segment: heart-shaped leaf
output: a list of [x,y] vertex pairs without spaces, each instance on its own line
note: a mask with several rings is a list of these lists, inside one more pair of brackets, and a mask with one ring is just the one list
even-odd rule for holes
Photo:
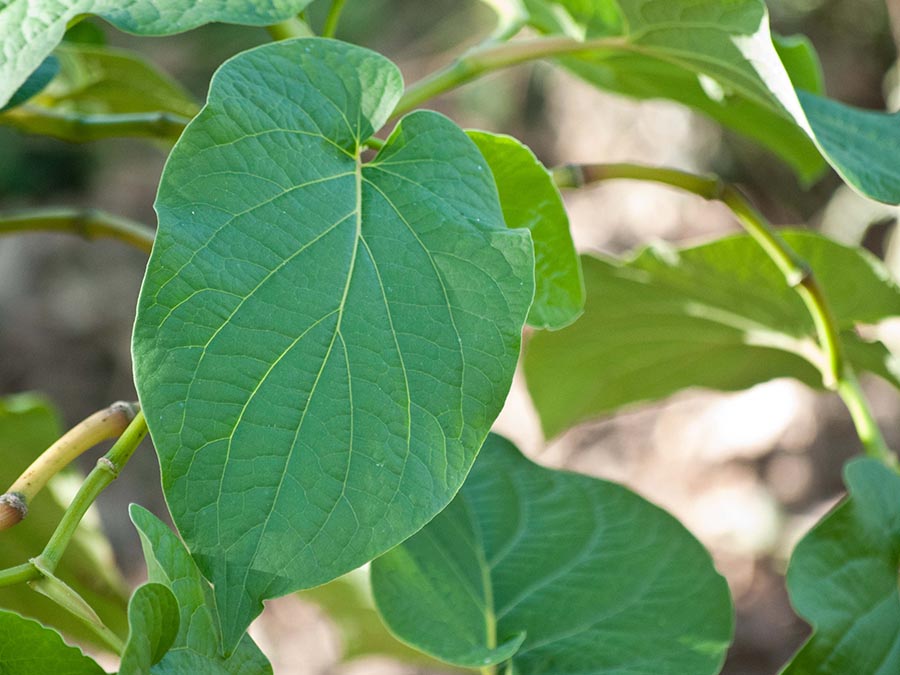
[[232,675],[272,673],[272,669],[266,658],[249,636],[244,636],[231,656],[226,658],[221,655],[222,646],[212,589],[203,577],[181,541],[168,527],[146,509],[134,504],[130,506],[130,516],[139,534],[147,566],[149,582],[163,585],[176,595],[178,616],[174,622],[178,631],[171,644],[171,649],[153,669],[153,673],[220,673]]
[[900,564],[900,475],[874,459],[857,459],[848,464],[844,474],[850,496],[812,529],[797,546],[791,558],[787,579],[791,600],[798,613],[813,625],[816,631],[784,671],[784,675],[846,675],[850,673],[885,674],[900,672],[900,588],[897,581]]
[[584,287],[579,259],[571,237],[568,218],[562,199],[551,175],[527,147],[512,137],[480,131],[468,131],[469,136],[476,144],[490,167],[498,188],[501,206],[508,228],[527,228],[531,232],[535,254],[535,297],[526,321],[534,327],[555,330],[570,324],[582,313],[584,304]]
[[164,489],[174,520],[203,573],[213,582],[227,650],[233,647],[266,598],[323,583],[362,564],[402,541],[443,509],[461,485],[508,391],[518,354],[522,328],[533,294],[534,257],[528,232],[506,228],[491,173],[475,144],[452,122],[433,112],[416,112],[402,119],[373,161],[362,163],[362,143],[383,124],[403,91],[397,67],[371,51],[330,40],[308,39],[269,44],[233,58],[214,77],[208,104],[182,135],[167,163],[156,204],[160,225],[140,298],[134,336],[136,383],[160,459]]
[[509,671],[521,675],[609,675],[621,673],[687,673],[699,675],[717,673],[732,635],[733,617],[727,583],[716,573],[708,553],[673,517],[619,485],[581,475],[547,469],[530,462],[507,440],[491,435],[456,500],[420,532],[372,563],[372,583],[377,605],[389,628],[405,642],[450,663],[475,668],[512,659]]
[[0,672],[4,675],[35,675],[39,673],[46,673],[54,675],[105,675],[105,671],[94,661],[82,653],[80,649],[67,645],[56,631],[45,627],[33,620],[25,618],[13,612],[0,609]]
[[[788,285],[775,265],[749,236],[740,235],[681,250],[665,246],[646,248],[627,261],[587,257],[583,261],[588,298],[584,317],[561,332],[535,334],[527,346],[524,371],[545,432],[553,436],[574,423],[635,402],[658,399],[690,386],[729,390],[742,389],[776,377],[794,377],[812,386],[821,386],[822,355],[816,346],[814,324],[798,295]],[[869,369],[900,387],[900,369],[881,344],[863,342],[852,331],[857,323],[872,323],[900,314],[900,291],[879,260],[870,254],[811,233],[784,232],[785,239],[809,263],[822,284],[844,335],[848,358],[861,369]]]
[[145,675],[151,671],[151,667],[160,661],[172,646],[179,631],[179,609],[177,600],[169,588],[161,583],[147,583],[137,588],[130,599],[128,612],[129,618],[129,634],[121,660],[119,675]]
[[306,7],[311,0],[212,0],[205,2],[190,0],[133,0],[124,3],[113,0],[7,0],[0,5],[0,75],[0,108],[62,40],[68,23],[83,15],[94,13],[121,30],[140,35],[168,35],[185,31],[213,22],[253,25],[269,25],[288,18]]

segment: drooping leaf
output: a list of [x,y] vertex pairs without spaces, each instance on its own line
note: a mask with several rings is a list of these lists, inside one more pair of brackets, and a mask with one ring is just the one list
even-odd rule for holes
[[584,287],[579,259],[574,247],[569,227],[569,222],[561,196],[550,174],[527,147],[512,137],[479,131],[468,131],[469,137],[475,142],[488,164],[497,185],[503,214],[509,228],[526,228],[531,232],[535,254],[535,298],[528,315],[528,323],[536,328],[558,329],[573,322],[583,312],[584,298]]
[[147,510],[137,505],[130,505],[130,516],[140,536],[148,571],[148,582],[165,585],[176,597],[179,616],[178,629],[170,650],[153,669],[155,674],[176,673],[220,673],[232,675],[259,675],[272,672],[270,664],[249,636],[244,636],[229,658],[221,656],[222,647],[220,633],[215,612],[215,603],[211,587],[203,577],[181,541],[167,526]]
[[820,61],[810,40],[804,36],[800,35],[782,36],[774,33],[772,37],[775,48],[781,61],[788,73],[795,90],[801,90],[818,94],[823,94],[825,90],[824,75]]
[[[553,436],[574,423],[632,403],[658,399],[692,386],[726,390],[742,389],[776,377],[794,377],[814,387],[823,384],[817,368],[821,361],[811,317],[796,292],[788,286],[780,272],[749,236],[741,235],[682,250],[662,246],[645,249],[627,261],[586,257],[583,261],[588,298],[584,316],[572,326],[553,334],[535,334],[527,346],[524,371],[545,432]],[[880,262],[870,254],[811,233],[785,232],[785,239],[808,262],[824,288],[841,329],[851,331],[857,323],[873,323],[900,314],[900,291]],[[868,368],[900,387],[896,369],[879,343],[870,344],[851,337],[848,355],[860,368]]]
[[35,96],[43,90],[57,74],[60,68],[58,59],[54,56],[50,55],[42,61],[37,68],[19,88],[11,97],[5,106],[0,106],[0,114],[11,108],[21,105]]
[[214,77],[208,104],[181,137],[166,165],[156,205],[161,223],[140,298],[133,344],[137,386],[161,463],[163,485],[173,517],[201,570],[214,584],[226,649],[233,647],[266,598],[325,583],[401,542],[441,510],[458,490],[507,393],[518,354],[522,325],[533,295],[533,252],[527,231],[506,229],[491,174],[476,146],[449,120],[433,112],[416,112],[401,120],[373,162],[361,163],[361,143],[384,123],[403,90],[399,73],[389,61],[367,50],[331,40],[308,39],[269,44],[233,58]]
[[797,91],[804,111],[812,126],[817,140],[826,156],[843,180],[867,196],[886,203],[900,205],[900,113],[889,114],[855,108],[808,92]]
[[35,621],[6,610],[0,610],[0,672],[4,675],[34,675],[41,673],[56,675],[105,675],[105,671],[94,661],[82,653],[80,649],[67,645],[56,631],[46,627]]
[[129,602],[129,634],[121,660],[119,675],[146,675],[151,671],[151,667],[160,661],[171,647],[179,631],[179,607],[176,598],[168,587],[159,583],[146,583],[136,589]]
[[813,635],[784,671],[784,675],[844,675],[848,673],[886,674],[900,672],[900,590],[897,585],[900,566],[900,475],[873,459],[857,459],[847,465],[844,476],[850,496],[814,527],[795,548],[788,571],[787,582],[792,602],[798,613],[814,626]]
[[[732,0],[728,2],[700,2],[686,0],[524,0],[530,24],[545,34],[564,34],[576,39],[611,38],[603,48],[558,60],[564,67],[599,88],[639,99],[665,98],[682,103],[741,133],[751,137],[781,157],[805,180],[814,179],[826,166],[808,131],[808,126],[787,73],[773,45],[765,6],[762,0]],[[807,63],[798,64],[803,74],[808,71]]]
[[[115,632],[125,634],[127,627],[127,588],[118,571],[110,544],[101,530],[97,514],[92,510],[82,522],[55,572],[57,576],[74,589],[94,608],[105,624]],[[33,394],[21,394],[0,399],[0,490],[4,490],[46,449],[63,434],[63,430],[58,414],[43,397]],[[0,567],[5,568],[23,563],[41,552],[62,516],[66,505],[80,482],[80,478],[75,471],[67,470],[53,478],[45,489],[31,501],[27,518],[14,527],[0,533]],[[97,642],[96,636],[67,612],[61,612],[56,604],[23,585],[0,587],[0,607],[12,610],[86,642]]]
[[478,667],[510,658],[516,675],[593,675],[627,673],[703,675],[717,673],[732,635],[733,621],[729,590],[704,549],[673,517],[621,486],[585,476],[543,468],[529,461],[507,440],[490,435],[458,497],[422,531],[372,563],[372,580],[376,603],[389,628],[404,641],[435,656],[462,666]]
[[179,84],[135,54],[124,50],[100,46],[64,43],[56,49],[54,57],[59,63],[59,73],[45,89],[26,104],[0,115],[0,122],[26,132],[44,134],[70,141],[90,140],[91,136],[86,134],[84,121],[89,122],[99,116],[139,113],[167,114],[184,120],[183,125],[200,110],[189,93]]
[[191,0],[135,0],[125,3],[108,0],[70,0],[63,2],[52,0],[8,0],[0,5],[0,44],[4,45],[0,53],[0,106],[4,105],[19,87],[61,41],[69,22],[84,14],[95,14],[124,31],[140,35],[168,35],[185,31],[213,22],[253,25],[267,25],[286,19],[297,13],[309,4],[310,0],[245,0],[198,2]]

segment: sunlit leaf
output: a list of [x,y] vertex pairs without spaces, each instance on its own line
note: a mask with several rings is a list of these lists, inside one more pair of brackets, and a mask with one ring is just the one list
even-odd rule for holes
[[62,39],[68,23],[84,14],[95,14],[123,31],[140,35],[167,35],[182,32],[213,22],[253,25],[272,24],[292,16],[307,6],[311,0],[241,0],[196,2],[192,0],[135,0],[125,3],[108,0],[7,0],[0,5],[0,75],[0,106],[4,105],[21,85],[52,51]]
[[[658,246],[639,251],[632,259],[587,258],[583,260],[588,298],[584,316],[570,327],[552,334],[536,334],[528,343],[524,367],[529,388],[546,433],[553,436],[576,422],[640,401],[659,399],[690,386],[736,391],[776,377],[794,377],[812,386],[821,386],[822,356],[815,343],[815,328],[807,308],[770,259],[749,236],[741,235],[686,249]],[[874,255],[810,233],[785,232],[785,238],[809,263],[823,286],[842,330],[851,331],[857,323],[873,323],[900,314],[900,290]],[[900,387],[897,367],[883,346],[848,335],[848,357],[860,367],[870,369]]]

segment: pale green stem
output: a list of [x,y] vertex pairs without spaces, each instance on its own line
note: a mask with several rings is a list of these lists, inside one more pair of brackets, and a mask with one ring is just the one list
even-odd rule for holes
[[153,244],[155,233],[153,229],[141,223],[94,209],[47,208],[15,212],[0,213],[0,235],[27,232],[64,232],[82,236],[88,239],[103,238],[117,239],[149,254]]
[[628,164],[593,164],[589,165],[567,165],[553,170],[554,179],[559,187],[577,187],[590,183],[614,179],[632,179],[655,182],[682,189],[707,199],[721,201],[731,209],[750,236],[755,240],[778,267],[790,287],[794,288],[804,303],[815,325],[820,348],[825,358],[820,368],[825,386],[836,391],[842,398],[850,413],[861,441],[867,454],[891,466],[898,467],[897,458],[888,447],[871,411],[870,406],[858,383],[853,367],[845,358],[838,325],[823,290],[806,262],[795,253],[774,228],[737,189],[715,177],[701,176],[676,170]]
[[622,37],[599,38],[582,41],[567,37],[547,37],[509,42],[497,44],[495,40],[490,40],[484,45],[475,48],[458,57],[453,63],[411,85],[401,98],[391,116],[394,119],[417,107],[431,98],[471,81],[488,72],[543,58],[614,49],[618,50],[630,48],[627,41]]
[[60,112],[26,104],[5,113],[6,122],[14,127],[21,126],[29,133],[35,133],[69,141],[86,142],[115,137],[149,138],[162,140],[173,143],[179,138],[190,118],[167,112],[126,113],[116,114],[88,114]]
[[322,37],[333,37],[336,33],[342,11],[347,0],[332,0],[332,2],[323,27],[322,32]]
[[314,37],[315,34],[307,23],[300,17],[293,17],[277,24],[267,26],[267,29],[272,39],[277,41],[294,38],[301,38]]

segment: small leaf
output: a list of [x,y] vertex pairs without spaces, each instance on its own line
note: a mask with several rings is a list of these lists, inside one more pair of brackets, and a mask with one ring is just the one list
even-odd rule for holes
[[124,4],[107,0],[72,0],[65,2],[50,0],[7,0],[0,5],[0,41],[3,45],[0,55],[0,106],[4,105],[21,85],[61,41],[70,21],[84,14],[95,14],[121,30],[140,35],[168,35],[185,31],[213,22],[253,25],[268,25],[291,17],[307,6],[311,0],[241,0],[226,2],[195,2],[191,0],[133,0]]
[[506,228],[490,171],[477,148],[457,126],[437,113],[419,111],[403,118],[373,161],[362,164],[362,143],[384,123],[403,91],[397,67],[374,52],[332,40],[304,39],[266,45],[232,58],[214,77],[208,104],[182,135],[167,163],[156,204],[160,225],[140,298],[134,336],[136,383],[161,464],[163,487],[175,522],[203,573],[214,585],[226,650],[232,648],[267,598],[322,584],[362,564],[405,539],[446,506],[463,481],[506,396],[517,361],[523,323],[533,295],[533,255],[529,232]]
[[708,553],[673,517],[619,485],[581,475],[545,469],[529,461],[507,440],[491,435],[457,498],[419,533],[372,563],[372,582],[377,606],[391,631],[410,645],[451,663],[475,668],[511,658],[516,675],[595,675],[619,673],[717,673],[732,635],[733,615],[727,584],[716,572]]
[[94,661],[82,653],[80,649],[67,645],[56,631],[45,627],[37,622],[6,610],[0,610],[0,672],[4,675],[35,675],[41,673],[56,675],[105,675],[105,671]]
[[[776,377],[794,377],[812,386],[821,386],[821,353],[815,342],[815,328],[805,306],[762,250],[749,236],[741,235],[682,250],[660,246],[643,250],[627,261],[587,257],[583,261],[588,298],[585,315],[573,325],[554,334],[534,334],[527,347],[524,366],[528,385],[546,433],[553,436],[574,423],[637,402],[659,399],[690,386],[736,391]],[[879,260],[870,254],[811,233],[784,232],[785,239],[809,264],[823,286],[841,329],[851,331],[857,323],[874,323],[900,313],[900,291]],[[850,337],[847,356],[859,367],[870,369],[897,384],[897,370],[881,346]]]
[[850,495],[808,533],[795,549],[788,570],[787,581],[792,603],[799,614],[814,626],[813,635],[784,671],[784,675],[845,675],[849,673],[884,674],[900,672],[900,595],[898,587],[898,570],[900,566],[900,475],[873,459],[856,459],[846,466],[844,476]]
[[171,590],[167,586],[157,583],[147,583],[137,588],[133,594],[129,603],[129,633],[121,661],[119,675],[145,675],[150,672],[151,667],[162,659],[172,646],[179,631],[179,610],[178,603]]
[[808,92],[798,91],[799,97],[822,151],[832,165],[846,182],[864,195],[889,204],[900,204],[900,113],[889,114],[855,108]]
[[59,62],[59,74],[42,92],[23,105],[0,116],[0,122],[26,132],[44,134],[71,141],[84,140],[82,126],[65,122],[96,115],[140,113],[166,113],[185,118],[185,122],[198,113],[199,107],[188,92],[171,78],[129,51],[100,46],[64,43],[58,47],[53,58]]
[[570,232],[568,217],[560,194],[550,174],[527,147],[512,137],[479,131],[469,131],[468,135],[475,142],[488,164],[497,185],[504,218],[509,228],[526,228],[531,232],[535,254],[535,296],[527,321],[533,327],[555,330],[571,323],[582,313],[584,304],[584,287],[579,257],[576,253]]
[[220,656],[222,646],[215,611],[215,603],[211,589],[180,540],[168,527],[146,509],[134,504],[130,508],[130,516],[140,536],[148,571],[148,582],[165,585],[175,596],[180,619],[177,623],[178,631],[172,643],[172,649],[153,670],[154,673],[227,673],[233,675],[271,673],[272,669],[265,657],[249,636],[244,636],[231,656],[227,658]]
[[[78,528],[65,556],[55,571],[56,575],[90,603],[105,624],[119,635],[127,631],[127,588],[117,569],[111,546],[102,531],[96,512],[91,510]],[[5,489],[45,450],[62,435],[63,431],[58,413],[43,397],[33,394],[21,394],[0,398],[0,489]],[[75,471],[67,470],[57,475],[30,503],[28,517],[16,526],[0,533],[0,568],[18,565],[39,554],[58,524],[68,502],[81,480]],[[20,584],[0,588],[0,607],[16,611],[85,642],[106,646],[80,622],[48,599]]]

